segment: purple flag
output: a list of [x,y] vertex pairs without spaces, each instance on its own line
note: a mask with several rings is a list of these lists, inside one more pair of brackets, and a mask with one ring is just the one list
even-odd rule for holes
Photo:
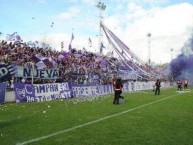
[[21,39],[22,38],[18,35],[15,36],[16,40],[16,41],[20,41]]
[[54,66],[52,62],[47,59],[43,60],[44,64],[49,67],[52,68],[54,67],[52,66]]
[[62,55],[65,57],[67,57],[71,55],[67,52],[63,52]]
[[7,34],[6,39],[6,41],[17,41],[16,35],[17,37],[16,33],[17,35],[17,32],[12,33],[14,34]]
[[31,57],[31,60],[35,61],[33,62],[36,63],[37,63],[41,60],[39,58],[34,55]]

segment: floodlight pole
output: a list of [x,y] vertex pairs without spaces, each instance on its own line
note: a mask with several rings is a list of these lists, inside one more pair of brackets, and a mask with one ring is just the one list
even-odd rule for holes
[[103,21],[102,10],[103,12],[106,8],[106,5],[105,4],[101,2],[101,0],[97,3],[96,7],[99,9],[99,37],[98,35],[99,43],[98,41],[99,45],[98,43],[99,49],[99,51],[102,55],[103,51],[103,47],[102,49],[101,44],[103,40],[102,35],[103,37],[102,32],[101,25]]

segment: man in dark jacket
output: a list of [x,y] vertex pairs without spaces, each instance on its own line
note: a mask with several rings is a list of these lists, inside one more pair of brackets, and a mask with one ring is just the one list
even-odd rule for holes
[[155,84],[155,95],[158,95],[156,94],[160,95],[160,92],[161,82],[158,78]]
[[119,99],[122,92],[123,85],[122,82],[121,78],[117,78],[116,82],[115,83],[114,88],[115,94],[113,104],[119,104]]

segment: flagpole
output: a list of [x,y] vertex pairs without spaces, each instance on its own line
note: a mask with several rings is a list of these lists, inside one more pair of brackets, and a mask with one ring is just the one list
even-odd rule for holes
[[151,55],[151,51],[150,47],[151,49],[150,45],[151,39],[150,40],[151,34],[152,33],[148,33],[147,35],[148,41],[148,72],[150,72],[151,62],[151,58],[150,53]]
[[102,34],[101,23],[103,22],[102,11],[104,11],[106,9],[106,5],[105,4],[100,1],[102,0],[100,0],[97,5],[96,5],[99,10],[99,33],[98,40],[99,38],[98,42],[99,40],[98,44],[99,48],[99,51],[102,55],[103,51],[103,48],[101,46],[102,38]]

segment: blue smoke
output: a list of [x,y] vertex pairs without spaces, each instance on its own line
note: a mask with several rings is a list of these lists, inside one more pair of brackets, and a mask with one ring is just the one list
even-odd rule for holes
[[177,58],[172,60],[170,64],[169,65],[169,77],[170,75],[172,79],[176,81],[176,80],[180,79],[181,80],[187,79],[192,81],[193,79],[193,34],[191,37],[185,44],[182,48],[181,50],[181,54],[177,56]]

